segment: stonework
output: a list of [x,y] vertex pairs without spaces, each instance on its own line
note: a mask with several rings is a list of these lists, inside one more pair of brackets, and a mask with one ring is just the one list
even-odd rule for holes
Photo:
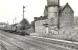
[[[61,6],[59,5],[59,0],[47,0],[47,6],[45,6],[45,10],[44,10],[44,16],[41,16],[41,17],[35,17],[35,32],[40,34],[46,34],[48,32],[48,34],[53,33],[53,34],[58,34],[58,30],[61,30],[66,28],[72,28],[74,23],[73,23],[74,22],[74,12],[68,3],[65,6]],[[53,4],[53,3],[55,3]],[[60,27],[58,28],[58,27]],[[61,28],[59,29],[59,28]]]

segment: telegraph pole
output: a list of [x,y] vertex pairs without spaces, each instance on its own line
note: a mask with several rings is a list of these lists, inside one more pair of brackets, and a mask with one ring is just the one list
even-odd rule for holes
[[24,14],[25,10],[24,12],[25,6],[23,4],[23,20],[24,18]]
[[15,25],[16,23],[17,18],[15,16]]
[[14,20],[13,18],[13,25],[15,21]]
[[17,20],[16,16],[13,20],[13,24],[16,24],[16,18]]
[[7,21],[7,26],[9,23],[7,19]]
[[58,0],[58,26],[57,24],[58,29],[58,33],[59,35],[60,23],[60,9],[59,11],[60,5],[60,0]]

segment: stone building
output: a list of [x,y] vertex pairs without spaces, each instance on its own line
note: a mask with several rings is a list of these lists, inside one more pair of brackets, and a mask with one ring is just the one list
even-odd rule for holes
[[74,19],[74,28],[78,30],[78,16],[75,16]]
[[66,5],[62,6],[60,6],[60,4],[59,0],[47,0],[47,5],[45,6],[44,15],[45,16],[37,17],[34,18],[35,24],[35,32],[38,33],[44,34],[45,32],[45,34],[50,33],[54,31],[58,32],[58,30],[59,30],[62,29],[60,30],[67,29],[65,30],[69,29],[72,29],[73,28],[74,16],[74,11],[73,10],[67,2]]
[[4,29],[7,25],[6,23],[2,22],[0,22],[0,29]]

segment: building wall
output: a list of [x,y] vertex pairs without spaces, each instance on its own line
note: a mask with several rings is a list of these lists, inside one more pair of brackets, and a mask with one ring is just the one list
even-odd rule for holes
[[[47,34],[47,30],[48,30],[48,33],[52,33],[52,30],[54,32],[54,30],[57,30],[57,25],[56,25],[56,21],[54,20],[54,21],[52,21],[53,19],[52,20],[51,19],[39,20],[38,21],[35,21],[35,33],[38,33],[39,35],[46,35]],[[44,26],[44,24],[48,24],[48,27]],[[56,32],[56,31],[55,32]]]
[[73,27],[74,21],[74,14],[72,10],[70,9],[71,8],[67,6],[61,13],[60,20],[60,28],[68,28]]
[[[61,31],[60,32],[66,31],[69,32],[67,31],[69,28],[69,31],[72,27],[73,29],[74,19],[74,13],[70,6],[69,7],[68,3],[64,6],[60,13],[60,16],[59,14],[59,10],[58,12],[59,8],[58,5],[59,7],[58,3],[59,4],[58,2],[60,1],[56,0],[47,0],[48,5],[47,6],[46,8],[45,6],[44,16],[47,16],[47,19],[41,20],[39,20],[35,21],[35,32],[41,34],[39,35],[46,34],[47,29],[49,32],[49,34],[54,35],[54,33],[56,38],[57,36],[62,34],[63,35],[65,34],[61,33],[60,34],[57,32]],[[58,21],[61,22],[59,24],[60,28],[58,31],[58,29],[57,25],[58,27]],[[45,27],[44,24],[48,24],[48,27]],[[55,3],[53,3],[53,2],[54,2]],[[54,4],[54,7],[53,5]],[[58,19],[59,19],[60,20],[58,20]],[[64,31],[64,29],[65,29],[65,30]],[[56,34],[57,34],[57,35],[56,36]],[[65,37],[66,37],[66,36],[65,35]]]
[[74,17],[74,26],[77,26],[78,28],[78,17]]
[[[39,20],[35,21],[35,32],[37,33],[41,33],[42,34],[46,33],[46,29],[48,28],[43,25],[45,24],[49,24],[47,25],[51,27],[49,27],[48,26],[50,33],[52,28],[52,30],[56,30],[57,29],[58,19],[58,6],[47,6],[49,7],[45,7],[48,9],[44,12],[47,16],[48,13],[47,19],[48,18],[49,19]],[[50,28],[51,28],[51,29],[50,30]],[[46,13],[47,13],[47,14],[46,14]]]
[[45,33],[45,27],[42,25],[46,23],[46,20],[37,20],[39,21],[35,21],[35,32],[38,33]]
[[74,29],[77,29],[78,31],[78,17],[74,17]]

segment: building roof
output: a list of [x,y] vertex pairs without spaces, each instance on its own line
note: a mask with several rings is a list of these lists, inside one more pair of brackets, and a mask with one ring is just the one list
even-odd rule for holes
[[75,12],[73,10],[67,2],[66,5],[62,6],[60,6],[60,11],[63,11],[67,6],[73,11],[71,12]]

